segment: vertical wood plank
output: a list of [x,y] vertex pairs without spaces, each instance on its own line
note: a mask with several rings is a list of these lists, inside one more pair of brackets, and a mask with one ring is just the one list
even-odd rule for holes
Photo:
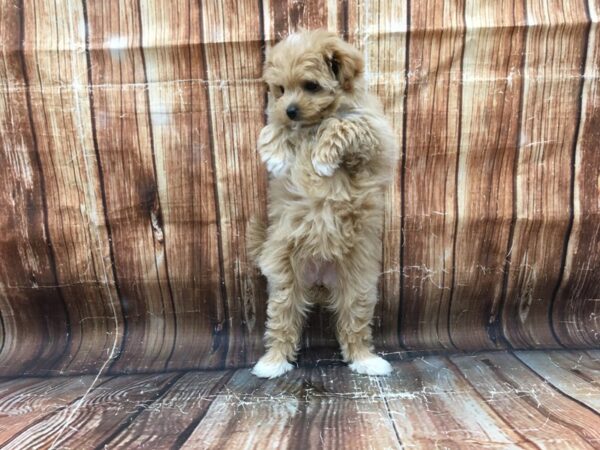
[[[369,88],[381,101],[385,112],[397,134],[397,144],[402,143],[404,104],[404,98],[406,94],[406,52],[408,11],[406,2],[360,3],[351,1],[347,19],[348,37],[350,42],[362,50],[365,60],[365,75]],[[399,157],[393,183],[386,192],[383,240],[383,250],[380,300],[375,313],[375,321],[374,338],[377,345],[387,349],[397,350],[400,344],[398,335],[401,287],[401,276],[400,257],[402,241],[401,223],[402,203],[401,187],[402,183],[402,172]]]
[[245,236],[246,220],[254,215],[264,216],[264,200],[266,196],[266,175],[256,151],[256,139],[264,121],[264,90],[261,81],[263,55],[259,3],[250,0],[241,2],[227,1],[222,3],[206,2],[201,4],[202,26],[202,39],[205,44],[204,60],[208,88],[210,132],[216,182],[224,278],[224,308],[229,339],[226,366],[245,364],[256,361],[262,349],[262,336],[265,318],[265,307],[264,284],[259,281],[256,272],[249,270],[246,253]]
[[282,1],[274,0],[262,0],[262,4],[264,11],[265,38],[272,45],[281,40],[291,33],[297,31],[301,28],[308,29],[315,29],[322,28],[329,29],[333,31],[340,25],[339,19],[339,13],[344,11],[339,11],[339,6],[343,6],[343,1],[338,3],[326,0],[311,0],[298,2],[293,0],[286,0]]
[[154,155],[146,93],[144,63],[140,47],[140,12],[137,4],[127,4],[120,0],[113,0],[105,2],[87,2],[87,13],[90,51],[90,71],[91,97],[93,101],[95,142],[102,167],[108,218],[114,252],[114,265],[126,322],[125,339],[118,360],[113,364],[112,371],[163,369],[174,345],[174,316],[164,248],[165,236],[162,227],[162,210],[158,195]]
[[11,0],[2,0],[0,4],[0,77],[2,81],[0,89],[0,212],[0,229],[2,233],[0,246],[0,373],[16,375],[36,365],[40,369],[51,365],[61,356],[67,345],[67,335],[69,328],[68,316],[57,278],[55,257],[49,240],[48,211],[42,168],[38,152],[36,131],[33,126],[29,108],[31,103],[22,45],[24,31],[22,17],[23,10]]
[[566,2],[554,1],[527,1],[526,10],[528,29],[526,47],[521,125],[515,185],[515,217],[512,240],[509,244],[509,259],[506,295],[502,316],[502,323],[506,337],[514,347],[543,346],[558,346],[550,318],[551,301],[560,280],[563,269],[566,245],[571,229],[573,209],[572,200],[573,162],[579,117],[582,80],[581,75],[585,57],[588,23],[585,3],[581,1]]
[[599,143],[600,137],[600,0],[589,0],[588,12],[592,23],[587,40],[586,65],[584,70],[581,103],[581,113],[578,139],[575,151],[573,206],[574,212],[573,226],[567,248],[565,267],[562,282],[554,300],[551,319],[559,341],[565,346],[597,348],[600,344],[600,288],[597,275],[600,271],[600,203],[599,199],[600,181],[599,169],[600,165]]
[[411,2],[409,15],[408,80],[403,148],[404,236],[401,256],[403,276],[401,315],[401,338],[408,348],[452,347],[448,326],[448,321],[453,275],[456,208],[456,175],[460,134],[461,89],[460,89],[464,31],[464,2],[460,0],[453,1]]
[[461,130],[457,180],[457,198],[458,206],[453,283],[449,323],[452,340],[460,349],[482,349],[502,345],[495,316],[502,296],[504,268],[512,218],[514,165],[519,137],[519,114],[522,79],[520,75],[524,49],[525,27],[524,4],[519,0],[501,4],[477,0],[467,0],[465,13],[466,31],[462,75]]
[[[57,281],[69,315],[68,345],[62,361],[56,364],[59,370],[66,372],[103,369],[107,360],[115,356],[122,337],[121,311],[110,264],[109,236],[106,227],[98,162],[95,155],[91,123],[90,105],[87,93],[87,70],[85,46],[85,19],[82,5],[78,3],[51,3],[39,1],[27,1],[23,5],[24,47],[24,64],[29,86],[31,121],[36,136],[37,152],[44,177],[42,188],[45,192],[48,220],[48,238],[51,242],[55,261]],[[25,309],[19,314],[29,314]]]
[[225,292],[222,288],[223,274],[219,259],[221,253],[213,164],[210,139],[219,140],[220,136],[211,136],[209,116],[210,112],[204,55],[211,42],[202,43],[201,13],[198,2],[186,1],[173,4],[152,1],[140,3],[140,15],[144,64],[146,75],[152,143],[155,158],[158,195],[161,204],[165,262],[168,273],[175,317],[175,345],[167,366],[171,369],[199,367],[219,367],[224,364],[229,328],[225,314]]

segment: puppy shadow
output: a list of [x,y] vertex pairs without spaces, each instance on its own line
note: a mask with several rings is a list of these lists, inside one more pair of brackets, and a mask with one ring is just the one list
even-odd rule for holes
[[332,311],[320,304],[316,304],[309,313],[302,337],[301,342],[301,347],[297,357],[297,365],[300,367],[311,368],[323,366],[342,366],[346,364],[343,361],[341,351],[335,333],[335,318]]

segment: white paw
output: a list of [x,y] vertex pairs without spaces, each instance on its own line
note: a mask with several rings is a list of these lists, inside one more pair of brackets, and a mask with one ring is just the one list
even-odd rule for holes
[[252,374],[260,378],[276,378],[293,369],[294,366],[285,360],[274,362],[265,360],[264,356],[257,363],[252,370]]
[[287,161],[279,158],[274,155],[270,155],[262,158],[267,168],[268,172],[275,176],[279,176],[283,174],[286,170],[288,166]]
[[317,160],[313,159],[312,164],[316,173],[320,176],[325,176],[327,177],[332,176],[336,169],[338,168],[339,164],[328,164],[316,161]]
[[384,359],[380,357],[375,355],[371,355],[371,356],[352,362],[349,366],[350,369],[355,372],[361,374],[377,376],[389,375],[393,369],[390,363]]

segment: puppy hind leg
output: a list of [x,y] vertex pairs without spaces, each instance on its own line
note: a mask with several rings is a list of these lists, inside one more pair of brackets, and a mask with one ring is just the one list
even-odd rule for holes
[[374,353],[372,342],[371,323],[377,298],[375,287],[367,292],[362,292],[351,285],[339,287],[339,289],[334,292],[332,306],[335,310],[337,322],[336,329],[344,360],[349,363],[350,369],[357,373],[369,375],[388,375],[392,370],[391,365],[385,360]]
[[291,370],[294,366],[288,361],[294,361],[296,356],[309,303],[302,287],[295,283],[291,286],[285,287],[273,287],[268,302],[267,314],[268,318],[266,326],[265,341],[267,352],[257,363],[252,370],[253,375],[263,378],[275,378]]

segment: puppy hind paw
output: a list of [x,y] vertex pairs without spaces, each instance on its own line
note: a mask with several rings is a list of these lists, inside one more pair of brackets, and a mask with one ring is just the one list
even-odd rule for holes
[[286,360],[276,361],[267,360],[265,357],[262,357],[256,364],[250,373],[260,378],[267,378],[271,379],[276,378],[280,376],[293,369],[295,367]]
[[350,369],[355,372],[361,374],[375,376],[385,376],[392,373],[393,369],[390,363],[384,359],[375,355],[370,355],[368,357],[353,361],[349,366]]

